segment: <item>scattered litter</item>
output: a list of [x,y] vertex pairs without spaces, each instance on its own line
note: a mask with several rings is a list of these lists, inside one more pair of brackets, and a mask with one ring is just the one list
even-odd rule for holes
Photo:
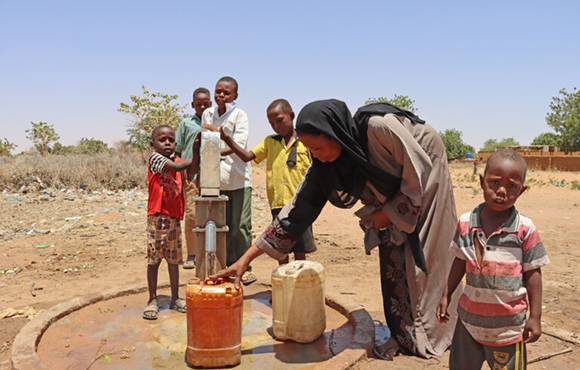
[[82,219],[82,216],[77,216],[75,217],[66,217],[65,220],[66,221],[78,220]]
[[88,233],[79,235],[81,237],[94,237],[98,234],[92,233]]
[[78,270],[78,268],[74,267],[76,268],[66,268],[61,271],[64,273],[73,272],[77,272]]
[[5,197],[4,200],[11,201],[16,201],[20,202],[24,199],[21,198],[13,197]]
[[82,251],[77,251],[76,253],[80,255],[80,254],[84,254],[86,252]]
[[37,245],[33,247],[36,249],[42,249],[50,247],[55,246],[55,244],[40,244],[42,245]]
[[122,250],[122,253],[129,253],[134,251],[134,249],[130,249],[126,250]]
[[145,207],[146,205],[142,203],[137,203],[137,207]]
[[92,268],[93,266],[94,265],[87,264],[83,264],[83,266],[82,267],[86,269],[88,268]]
[[25,234],[30,235],[31,235],[38,232],[36,231],[38,230],[33,229],[31,230],[30,230]]
[[4,270],[0,270],[0,274],[17,274],[19,273],[24,269],[21,267],[12,269]]
[[11,308],[7,308],[1,311],[0,312],[0,319],[2,319],[10,317],[25,317],[31,319],[35,317],[44,311],[43,309],[37,310],[29,306],[25,307],[26,308],[16,310],[16,309]]

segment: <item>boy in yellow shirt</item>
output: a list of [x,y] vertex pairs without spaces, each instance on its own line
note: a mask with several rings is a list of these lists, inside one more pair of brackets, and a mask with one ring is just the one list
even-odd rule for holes
[[[276,134],[267,137],[250,151],[246,151],[233,141],[229,135],[220,130],[221,138],[239,158],[246,162],[253,160],[257,164],[267,158],[267,194],[273,219],[279,214],[283,206],[291,201],[299,184],[302,180],[307,171],[312,159],[309,149],[297,138],[293,122],[295,115],[288,101],[284,99],[276,99],[267,108],[268,120]],[[294,255],[296,260],[306,260],[306,254],[316,251],[312,230],[311,226],[294,245]],[[279,261],[279,265],[288,263],[289,256]]]

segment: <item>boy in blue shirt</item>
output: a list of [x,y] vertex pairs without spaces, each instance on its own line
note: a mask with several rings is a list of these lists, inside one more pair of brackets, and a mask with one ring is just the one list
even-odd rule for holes
[[[176,134],[176,145],[175,149],[176,155],[185,160],[193,157],[193,144],[196,137],[201,130],[201,118],[204,111],[212,105],[210,93],[206,88],[200,87],[194,91],[191,105],[195,112],[193,116],[185,118],[179,124]],[[195,236],[192,230],[195,226],[195,203],[192,198],[199,194],[199,190],[195,181],[188,181],[183,186],[185,201],[185,238],[187,250],[187,258],[183,265],[183,269],[193,269],[196,265],[195,261],[196,253]],[[192,173],[187,177],[194,180],[194,174]]]

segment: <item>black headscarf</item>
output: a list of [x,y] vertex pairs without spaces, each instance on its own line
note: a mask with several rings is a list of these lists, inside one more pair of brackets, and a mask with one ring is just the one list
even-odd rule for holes
[[339,158],[333,162],[321,162],[314,158],[313,165],[320,174],[319,178],[325,182],[323,188],[329,201],[337,207],[346,208],[352,207],[360,197],[368,180],[382,195],[390,198],[399,190],[401,180],[370,163],[368,159],[368,140],[367,135],[368,119],[373,115],[383,115],[387,113],[392,113],[408,117],[416,123],[425,123],[411,113],[385,103],[371,104],[360,108],[353,118],[348,108],[344,102],[334,99],[313,102],[306,105],[300,112],[297,118],[296,127],[297,131],[306,133],[311,132],[319,132],[335,140],[342,146],[343,150]]

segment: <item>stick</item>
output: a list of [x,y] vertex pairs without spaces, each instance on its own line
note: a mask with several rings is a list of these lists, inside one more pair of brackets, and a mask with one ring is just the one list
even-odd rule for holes
[[580,346],[580,341],[575,339],[571,338],[571,333],[560,330],[556,330],[559,332],[557,332],[554,330],[549,329],[545,329],[543,328],[542,332],[545,334],[575,345]]
[[543,355],[529,361],[528,360],[528,364],[530,364],[554,357],[559,355],[567,353],[572,352],[572,348],[567,348],[561,351],[546,355]]

